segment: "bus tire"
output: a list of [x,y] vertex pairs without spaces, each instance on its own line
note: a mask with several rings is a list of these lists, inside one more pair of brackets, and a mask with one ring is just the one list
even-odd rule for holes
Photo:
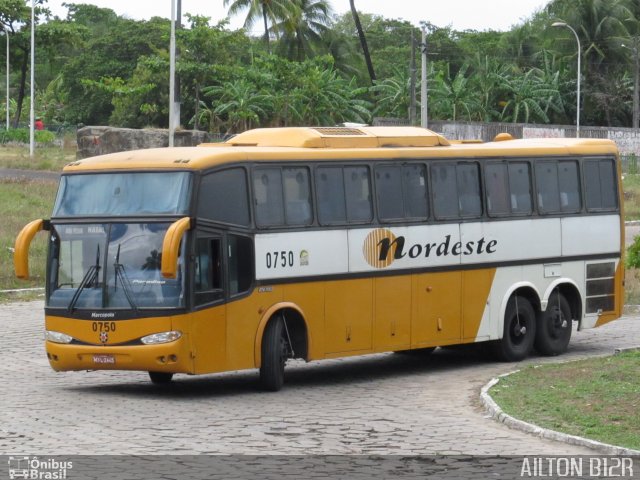
[[152,383],[155,384],[166,384],[172,381],[173,373],[163,372],[149,371],[148,373]]
[[572,318],[571,309],[569,303],[563,295],[559,293],[554,293],[551,297],[546,310],[538,314],[536,335],[534,345],[535,349],[542,355],[553,356],[561,354],[565,352],[569,344],[572,332]]
[[529,355],[533,348],[536,332],[536,317],[535,312],[529,301],[525,297],[514,295],[509,300],[505,312],[503,336],[501,340],[496,341],[493,345],[495,354],[499,360],[509,362],[514,362],[523,360]]
[[263,389],[267,391],[278,391],[282,388],[284,381],[284,369],[287,357],[287,344],[284,335],[284,324],[281,317],[276,317],[269,322],[264,332],[261,349],[262,355],[260,370],[260,382]]

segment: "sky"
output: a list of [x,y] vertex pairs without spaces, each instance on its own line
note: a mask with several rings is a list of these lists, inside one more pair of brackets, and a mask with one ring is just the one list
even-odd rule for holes
[[[356,8],[361,12],[378,14],[388,18],[398,18],[410,21],[417,26],[422,19],[440,27],[450,26],[457,30],[505,30],[527,18],[550,2],[550,0],[369,0],[355,0]],[[65,18],[67,10],[62,3],[86,3],[113,9],[117,14],[136,19],[147,19],[153,16],[164,16],[169,18],[171,13],[171,0],[48,0],[47,4],[54,15]],[[226,16],[227,8],[223,7],[223,0],[182,0],[182,11],[210,17],[215,21],[222,19]],[[349,0],[329,0],[335,13],[341,14],[350,11]],[[231,28],[241,28],[243,18],[232,19]]]

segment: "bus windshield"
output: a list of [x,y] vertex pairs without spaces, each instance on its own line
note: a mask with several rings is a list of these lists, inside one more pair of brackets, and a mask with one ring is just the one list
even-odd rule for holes
[[117,223],[113,224],[52,224],[49,265],[49,293],[47,305],[54,308],[79,309],[122,308],[134,310],[141,308],[170,308],[183,306],[183,282],[184,276],[182,254],[178,261],[179,265],[176,279],[165,279],[160,272],[163,239],[170,223]]
[[53,212],[53,217],[82,216],[125,216],[159,214],[186,214],[189,206],[189,197],[192,175],[188,172],[165,172],[110,173],[65,175],[61,177],[60,185]]

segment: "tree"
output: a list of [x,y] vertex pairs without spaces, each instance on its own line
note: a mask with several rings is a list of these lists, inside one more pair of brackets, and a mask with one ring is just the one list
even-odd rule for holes
[[224,0],[224,7],[229,6],[228,15],[234,16],[242,11],[247,10],[247,15],[244,24],[244,28],[250,31],[258,18],[262,18],[264,30],[264,38],[266,50],[270,53],[270,40],[269,36],[270,24],[273,25],[289,17],[294,14],[296,8],[292,0]]
[[558,87],[558,76],[556,75],[551,79],[545,79],[542,70],[531,68],[523,74],[516,74],[504,78],[504,86],[508,99],[504,103],[502,114],[502,120],[516,123],[521,120],[525,123],[532,121],[550,122],[547,112],[550,108],[558,113],[563,111],[562,101]]
[[471,87],[471,77],[466,75],[469,67],[466,63],[460,69],[452,79],[448,64],[445,71],[439,72],[435,77],[432,82],[430,105],[432,115],[438,118],[449,119],[455,121],[463,117],[470,121],[478,118],[481,114],[480,104],[477,93]]
[[274,25],[273,29],[282,33],[280,41],[280,52],[290,59],[300,61],[317,53],[317,49],[324,47],[322,40],[328,29],[330,8],[326,0],[292,0],[295,7],[287,18]]
[[369,52],[367,44],[366,37],[359,18],[358,13],[355,6],[355,0],[349,0],[352,14],[356,27],[362,48],[365,61],[371,82],[374,86],[376,78],[375,73]]

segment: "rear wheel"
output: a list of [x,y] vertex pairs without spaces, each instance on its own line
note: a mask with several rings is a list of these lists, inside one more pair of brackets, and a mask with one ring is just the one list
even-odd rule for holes
[[288,351],[287,342],[284,335],[284,321],[280,316],[271,320],[268,324],[265,330],[262,343],[262,357],[260,369],[260,382],[262,387],[268,391],[277,391],[282,388],[284,380],[284,369],[286,360],[288,356]]
[[499,360],[511,362],[520,361],[527,357],[532,350],[536,333],[536,317],[535,312],[529,301],[525,298],[520,296],[514,295],[509,300],[505,312],[503,338],[495,342],[493,345],[494,352]]
[[173,373],[149,371],[148,373],[152,383],[157,384],[165,384],[171,382],[173,375]]
[[538,315],[536,336],[534,345],[536,349],[540,354],[552,356],[564,353],[567,349],[572,333],[572,318],[570,306],[565,297],[561,293],[554,292],[551,296],[546,310]]

